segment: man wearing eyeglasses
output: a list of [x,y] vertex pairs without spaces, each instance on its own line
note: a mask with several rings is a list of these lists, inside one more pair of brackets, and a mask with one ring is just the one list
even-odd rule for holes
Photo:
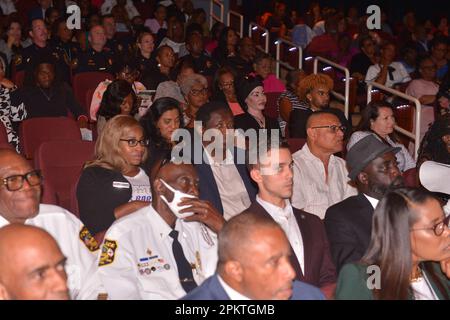
[[330,112],[326,111],[317,111],[309,116],[306,126],[307,130],[307,142],[302,149],[293,154],[294,166],[294,191],[292,197],[292,204],[295,207],[316,215],[322,219],[325,217],[325,212],[328,207],[349,197],[357,194],[356,189],[349,184],[348,173],[344,160],[334,155],[343,150],[344,134],[346,127],[342,125],[337,116]]
[[379,201],[390,186],[402,186],[404,182],[396,160],[395,154],[401,150],[397,147],[392,147],[380,141],[372,135],[368,135],[350,148],[346,156],[347,165],[350,171],[348,176],[355,184],[358,190],[358,195],[350,197],[330,207],[326,212],[324,221],[330,245],[331,253],[335,264],[338,271],[345,264],[360,260],[368,248],[371,239],[372,221],[373,212]]
[[96,299],[101,289],[101,284],[96,273],[95,253],[98,249],[98,245],[79,219],[65,209],[52,205],[40,204],[42,176],[39,171],[33,170],[28,161],[13,151],[6,149],[0,149],[0,227],[13,223],[25,224],[40,227],[50,233],[57,241],[63,253],[67,258],[67,266],[68,282],[72,299]]

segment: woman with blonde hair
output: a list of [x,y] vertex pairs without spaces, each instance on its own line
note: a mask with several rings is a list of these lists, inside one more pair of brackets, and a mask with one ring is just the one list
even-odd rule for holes
[[149,204],[151,200],[151,194],[149,177],[140,166],[147,159],[147,149],[149,142],[144,135],[144,130],[135,118],[125,115],[118,115],[109,120],[105,125],[96,143],[95,150],[95,159],[86,163],[77,186],[77,195],[80,217],[88,229],[94,234],[105,232],[116,219],[133,212]]

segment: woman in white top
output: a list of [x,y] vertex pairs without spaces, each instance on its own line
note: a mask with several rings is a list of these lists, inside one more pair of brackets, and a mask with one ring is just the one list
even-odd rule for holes
[[167,15],[166,8],[166,7],[160,4],[156,7],[154,14],[154,18],[150,18],[145,21],[144,25],[149,28],[152,33],[156,35],[159,31],[161,29],[167,29],[167,23],[165,20]]
[[409,153],[405,146],[399,142],[394,133],[395,120],[393,106],[384,101],[373,101],[368,104],[362,112],[361,116],[362,116],[361,120],[357,127],[357,131],[352,134],[347,144],[347,151],[357,142],[366,136],[372,134],[387,144],[396,147],[400,147],[401,149],[396,155],[399,169],[403,172],[416,167],[416,162]]

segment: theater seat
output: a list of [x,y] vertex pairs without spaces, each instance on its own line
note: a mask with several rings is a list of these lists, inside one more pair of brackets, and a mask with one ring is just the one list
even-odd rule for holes
[[278,119],[278,100],[282,92],[268,92],[267,94],[266,92],[267,101],[264,112],[267,117],[274,119]]
[[110,73],[104,72],[83,72],[81,73],[75,74],[72,80],[73,86],[73,92],[75,97],[88,115],[90,106],[91,105],[86,105],[86,93],[89,89],[93,88],[97,88],[98,84],[103,81],[107,79],[113,80],[115,78]]
[[51,203],[52,199],[56,200],[56,204],[76,214],[72,202],[73,196],[76,192],[76,185],[81,174],[85,162],[94,159],[94,153],[95,143],[90,141],[64,140],[55,140],[42,143],[37,150],[35,158],[35,167],[40,169],[44,177],[43,184],[43,203]]
[[65,117],[44,117],[40,118],[33,118],[22,121],[19,128],[19,135],[22,154],[28,159],[32,159],[38,147],[45,141],[58,140],[81,140],[81,133],[77,123],[75,120]]

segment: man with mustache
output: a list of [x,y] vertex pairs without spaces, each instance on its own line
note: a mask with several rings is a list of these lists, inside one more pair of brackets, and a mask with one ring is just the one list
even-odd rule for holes
[[379,201],[390,186],[403,186],[403,179],[397,164],[395,154],[401,150],[397,147],[392,147],[380,141],[371,134],[358,142],[347,153],[346,159],[349,170],[349,177],[356,185],[359,193],[355,196],[350,197],[332,206],[328,209],[324,220],[333,259],[338,272],[344,264],[360,260],[368,247],[371,236],[373,212]]

